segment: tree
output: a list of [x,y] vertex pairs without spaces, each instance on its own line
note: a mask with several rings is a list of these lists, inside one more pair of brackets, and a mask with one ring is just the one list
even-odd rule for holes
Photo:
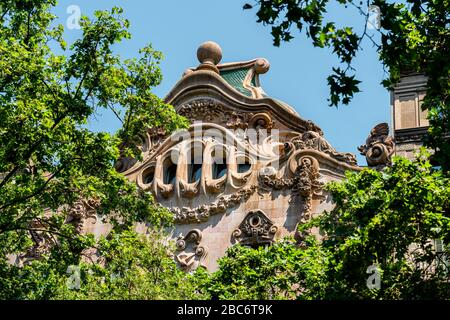
[[[422,153],[415,162],[399,157],[394,160],[393,166],[381,171],[366,169],[359,173],[349,173],[345,181],[332,183],[327,186],[336,204],[335,209],[304,225],[303,230],[313,226],[319,227],[324,234],[322,248],[328,253],[327,280],[328,284],[325,298],[425,299],[448,299],[450,290],[450,270],[449,266],[450,248],[450,181],[441,171],[433,168],[427,159],[427,154]],[[380,287],[376,288],[376,282],[368,278],[376,273],[380,276]]]
[[219,268],[204,285],[208,293],[219,298],[248,299],[285,298],[316,299],[448,299],[450,290],[450,186],[448,178],[430,165],[424,154],[414,163],[401,157],[394,159],[394,165],[382,171],[366,169],[358,173],[348,173],[346,180],[326,185],[336,205],[332,211],[323,213],[300,227],[300,231],[305,233],[313,227],[320,228],[321,240],[310,234],[301,247],[293,242],[281,242],[266,248],[253,249],[236,246],[229,249],[226,255],[219,263]]
[[325,270],[323,266],[328,258],[311,238],[310,247],[306,250],[302,249],[291,239],[285,239],[266,247],[253,248],[237,245],[229,248],[225,256],[219,260],[219,269],[208,278],[200,283],[200,288],[212,298],[225,299],[252,299],[256,300],[279,299],[320,299],[325,289]]
[[[256,0],[258,22],[272,26],[272,34],[275,46],[279,46],[282,41],[291,41],[294,30],[304,31],[315,47],[332,49],[340,61],[340,66],[334,67],[332,74],[327,78],[330,89],[330,106],[337,106],[341,103],[348,104],[355,93],[359,92],[358,84],[352,63],[358,52],[362,49],[361,45],[364,40],[369,41],[377,50],[380,61],[388,72],[388,76],[382,82],[386,88],[390,88],[399,81],[401,74],[407,72],[423,73],[428,77],[427,92],[422,108],[427,110],[430,123],[429,134],[426,141],[428,146],[436,151],[433,158],[445,171],[449,171],[450,155],[449,137],[450,127],[450,77],[450,37],[449,18],[450,2],[446,0],[407,0],[401,3],[384,0],[363,1],[337,0],[336,4],[354,8],[363,16],[365,21],[359,33],[351,27],[338,27],[335,22],[329,20],[328,8],[332,1],[324,0]],[[380,36],[380,41],[367,28],[371,14],[370,9],[376,9],[380,25],[376,31]],[[243,9],[252,9],[253,5],[245,4]]]
[[122,300],[197,299],[202,297],[196,288],[198,282],[193,276],[182,271],[176,264],[170,254],[174,248],[166,242],[167,236],[163,231],[150,230],[148,234],[139,234],[133,230],[126,230],[122,232],[113,232],[100,239],[96,244],[98,259],[81,261],[77,265],[73,265],[68,268],[61,264],[60,254],[65,255],[65,251],[57,248],[49,254],[22,267],[13,267],[8,269],[9,273],[0,293],[0,298],[29,299],[40,299],[113,300],[117,299]]
[[[186,125],[186,120],[175,112],[172,106],[166,104],[152,93],[152,88],[160,83],[162,76],[158,65],[163,55],[149,45],[140,50],[140,58],[123,60],[111,50],[114,45],[130,37],[128,21],[121,17],[122,9],[114,8],[110,11],[97,11],[94,19],[81,18],[82,36],[68,48],[63,39],[63,25],[51,26],[55,16],[49,12],[56,0],[33,0],[15,1],[2,1],[0,12],[0,286],[5,292],[17,285],[17,275],[37,276],[31,270],[40,268],[60,276],[65,273],[68,266],[79,264],[87,249],[99,245],[92,235],[82,235],[76,222],[67,223],[71,208],[85,201],[93,201],[98,216],[112,225],[115,233],[127,230],[137,222],[147,222],[155,226],[167,225],[172,219],[168,211],[155,205],[152,197],[128,181],[113,168],[119,157],[140,157],[137,145],[140,136],[152,127],[164,127],[167,132]],[[124,125],[114,136],[104,132],[92,132],[86,128],[86,123],[99,109],[110,109]],[[31,252],[42,259],[21,270],[9,264],[11,256]],[[38,289],[23,285],[21,294],[15,292],[11,297],[50,297],[45,291],[52,283],[50,279]],[[58,55],[52,48],[60,48],[63,53]],[[56,268],[53,272],[47,269],[50,265]]]

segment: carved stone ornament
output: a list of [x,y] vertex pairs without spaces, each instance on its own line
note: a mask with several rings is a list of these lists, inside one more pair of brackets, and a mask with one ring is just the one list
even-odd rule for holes
[[[222,122],[227,128],[234,129],[245,129],[249,127],[249,124],[255,115],[250,112],[241,112],[235,111],[225,106],[221,103],[212,99],[198,99],[182,105],[177,112],[192,121],[197,120],[201,120],[207,122]],[[271,122],[267,121],[267,126],[272,124]]]
[[29,227],[30,231],[29,232],[34,245],[28,248],[26,252],[17,256],[16,264],[21,265],[30,263],[34,260],[39,258],[43,255],[49,252],[52,246],[56,244],[56,240],[51,233],[45,231],[48,227],[38,218],[31,220]]
[[184,116],[192,121],[195,120],[214,121],[219,118],[223,117],[223,105],[216,101],[211,99],[199,99],[182,105],[178,111],[180,115]]
[[99,205],[101,201],[92,199],[88,200],[84,199],[80,199],[71,206],[68,211],[68,215],[66,219],[66,223],[69,223],[73,225],[78,233],[82,234],[85,230],[85,224],[88,219],[92,219],[94,224],[97,220],[96,215],[96,209]]
[[176,207],[168,209],[175,214],[175,223],[181,224],[194,223],[198,223],[202,222],[207,221],[210,216],[216,214],[225,213],[227,209],[233,207],[246,200],[255,192],[257,186],[252,186],[243,188],[232,194],[227,196],[223,195],[219,197],[216,201],[210,204],[205,204],[198,207],[192,209],[187,207],[179,208]]
[[260,170],[259,179],[261,186],[261,190],[289,190],[293,191],[303,198],[303,207],[301,211],[301,222],[307,221],[311,216],[312,202],[313,198],[322,199],[323,184],[319,179],[319,166],[317,160],[309,156],[301,156],[297,159],[295,154],[293,154],[288,164],[290,169],[293,173],[292,177],[277,177],[277,171],[272,167],[266,167]]
[[[148,129],[145,136],[140,136],[139,140],[137,144],[141,152],[145,154],[150,153],[160,146],[161,144],[167,136],[165,129],[160,127],[152,128]],[[115,164],[115,169],[119,172],[124,172],[132,167],[137,163],[137,159],[121,155]]]
[[366,156],[367,164],[372,167],[382,167],[387,166],[391,164],[391,157],[394,151],[394,142],[393,138],[389,134],[389,127],[387,123],[380,123],[374,127],[371,131],[369,136],[366,141],[366,145],[361,145],[358,149],[362,155]]
[[294,145],[296,149],[311,149],[316,150],[322,152],[339,161],[342,161],[351,165],[357,165],[357,163],[355,155],[351,153],[345,153],[337,152],[323,136],[323,132],[316,126],[315,127],[312,123],[306,127],[309,130],[292,139],[291,141]]
[[203,262],[208,254],[208,250],[206,246],[201,246],[200,243],[202,238],[202,234],[200,230],[195,229],[190,231],[184,236],[180,235],[177,239],[176,244],[176,251],[180,253],[175,254],[175,261],[179,264],[180,268],[186,272],[190,272],[196,270],[199,266],[203,266]]
[[239,229],[234,230],[233,235],[236,241],[244,245],[255,246],[270,244],[274,241],[274,236],[278,229],[270,219],[265,215],[263,211],[259,210],[255,210],[249,212],[245,218],[241,223],[238,228]]

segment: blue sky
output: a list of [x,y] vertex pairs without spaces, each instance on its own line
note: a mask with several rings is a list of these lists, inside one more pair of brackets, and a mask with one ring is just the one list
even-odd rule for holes
[[[284,101],[294,107],[303,118],[312,120],[322,128],[326,138],[338,151],[356,153],[360,165],[366,165],[364,157],[359,155],[356,147],[364,143],[372,127],[381,122],[390,122],[390,93],[379,84],[385,76],[382,66],[378,60],[376,51],[367,40],[362,43],[364,49],[354,61],[358,79],[362,81],[360,88],[362,92],[356,95],[350,105],[337,108],[327,106],[328,88],[326,81],[332,67],[337,65],[337,58],[327,49],[314,48],[306,37],[295,32],[295,39],[278,47],[273,46],[269,27],[256,23],[255,10],[242,10],[242,5],[250,0],[194,0],[188,1],[174,0],[154,1],[132,0],[124,1],[61,0],[54,11],[59,17],[59,22],[65,25],[68,18],[67,8],[71,5],[77,5],[84,15],[92,16],[94,10],[103,10],[118,6],[124,8],[124,16],[130,20],[133,38],[117,46],[117,52],[124,57],[136,56],[139,48],[150,42],[155,49],[163,52],[165,58],[161,66],[164,78],[163,83],[153,90],[159,97],[164,97],[179,79],[186,68],[198,65],[196,51],[200,43],[209,40],[216,41],[222,47],[223,55],[222,62],[242,61],[260,57],[266,58],[272,64],[269,72],[261,76],[262,87],[268,95]],[[364,21],[354,8],[345,8],[333,5],[328,12],[329,17],[338,23],[352,26],[357,30],[363,30]],[[105,113],[94,118],[89,125],[92,129],[114,132],[121,125],[112,114]],[[66,28],[66,40],[69,44],[82,34],[80,30]]]

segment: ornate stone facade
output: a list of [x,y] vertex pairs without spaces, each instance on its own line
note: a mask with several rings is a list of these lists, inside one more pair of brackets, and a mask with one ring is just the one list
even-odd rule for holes
[[331,199],[323,189],[324,182],[342,179],[346,170],[359,170],[354,154],[338,152],[327,142],[321,129],[311,121],[301,118],[292,107],[267,95],[260,85],[259,76],[269,70],[269,62],[260,58],[243,62],[219,64],[223,53],[216,43],[207,42],[198,49],[200,64],[197,68],[189,68],[164,100],[193,123],[187,130],[166,136],[163,131],[156,139],[150,132],[143,140],[143,160],[139,162],[130,160],[124,165],[120,165],[121,172],[145,191],[151,192],[159,203],[174,213],[175,226],[171,232],[177,246],[175,259],[183,270],[191,271],[200,266],[214,271],[217,267],[217,259],[223,256],[227,248],[238,242],[250,246],[267,245],[286,236],[297,236],[297,226],[314,216],[332,208]]

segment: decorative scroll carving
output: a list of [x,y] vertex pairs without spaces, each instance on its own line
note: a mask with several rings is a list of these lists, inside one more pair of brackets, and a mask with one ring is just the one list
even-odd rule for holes
[[248,126],[249,122],[253,115],[253,113],[239,113],[234,111],[232,112],[226,112],[225,111],[224,116],[226,120],[226,126],[231,129],[244,129],[248,128]]
[[176,251],[181,252],[175,255],[175,259],[181,268],[183,270],[187,272],[195,271],[199,266],[203,266],[203,262],[208,254],[208,250],[206,246],[201,246],[200,243],[202,238],[202,234],[200,230],[196,229],[190,231],[184,236],[178,236],[176,243]]
[[260,131],[264,131],[268,133],[270,133],[271,129],[274,127],[274,123],[275,123],[267,113],[259,113],[250,118],[249,127],[253,127],[256,131],[259,136]]
[[135,164],[136,164],[137,160],[133,158],[127,157],[120,157],[115,164],[115,169],[119,172],[121,173],[124,172],[130,168]]
[[393,139],[389,134],[389,127],[387,123],[380,123],[373,128],[370,133],[366,141],[366,144],[359,147],[358,148],[361,154],[365,156],[367,161],[368,165],[372,167],[383,167],[391,164],[391,157],[394,151],[394,143]]
[[87,219],[93,219],[95,224],[96,218],[96,209],[99,205],[101,201],[90,199],[91,200],[80,199],[71,206],[68,211],[68,215],[65,223],[69,223],[73,225],[78,233],[82,233],[86,230],[84,228]]
[[316,125],[314,128],[312,123],[306,132],[292,139],[291,141],[294,145],[296,149],[311,149],[319,151],[324,153],[339,161],[345,162],[351,165],[357,165],[356,156],[350,153],[345,153],[337,152],[323,136],[323,132]]
[[303,213],[301,217],[301,221],[307,221],[311,216],[312,203],[313,195],[317,195],[317,191],[322,189],[323,183],[318,180],[319,177],[317,161],[310,157],[303,157],[299,159],[298,166],[294,175],[293,184],[293,190],[296,190],[303,198]]
[[210,99],[199,99],[182,105],[178,112],[180,114],[191,120],[199,120],[214,121],[223,116],[223,105],[214,100]]
[[278,229],[270,219],[265,215],[263,211],[259,210],[255,210],[249,212],[245,218],[241,223],[238,228],[233,232],[233,236],[236,240],[238,242],[244,245],[256,246],[260,245],[271,244],[274,240],[274,236]]
[[256,190],[256,186],[249,186],[251,187],[244,188],[238,191],[233,194],[225,196],[221,196],[214,202],[208,205],[205,204],[193,209],[187,207],[179,208],[174,208],[168,209],[175,214],[175,222],[180,224],[185,223],[198,223],[203,222],[208,220],[209,216],[217,214],[223,213],[229,208],[233,207],[237,205],[243,201],[248,199]]
[[147,149],[142,150],[143,152],[156,149],[157,147],[161,145],[161,144],[167,136],[167,133],[165,129],[161,127],[156,127],[158,128],[151,128],[147,131],[149,143],[147,145]]
[[[141,140],[138,144],[141,152],[150,152],[156,149],[164,140],[167,134],[164,128],[159,127],[157,128],[152,128],[148,129],[146,137],[141,137],[140,140]],[[129,169],[135,164],[137,163],[137,159],[128,157],[121,156],[115,164],[115,169],[119,172],[124,172]]]

